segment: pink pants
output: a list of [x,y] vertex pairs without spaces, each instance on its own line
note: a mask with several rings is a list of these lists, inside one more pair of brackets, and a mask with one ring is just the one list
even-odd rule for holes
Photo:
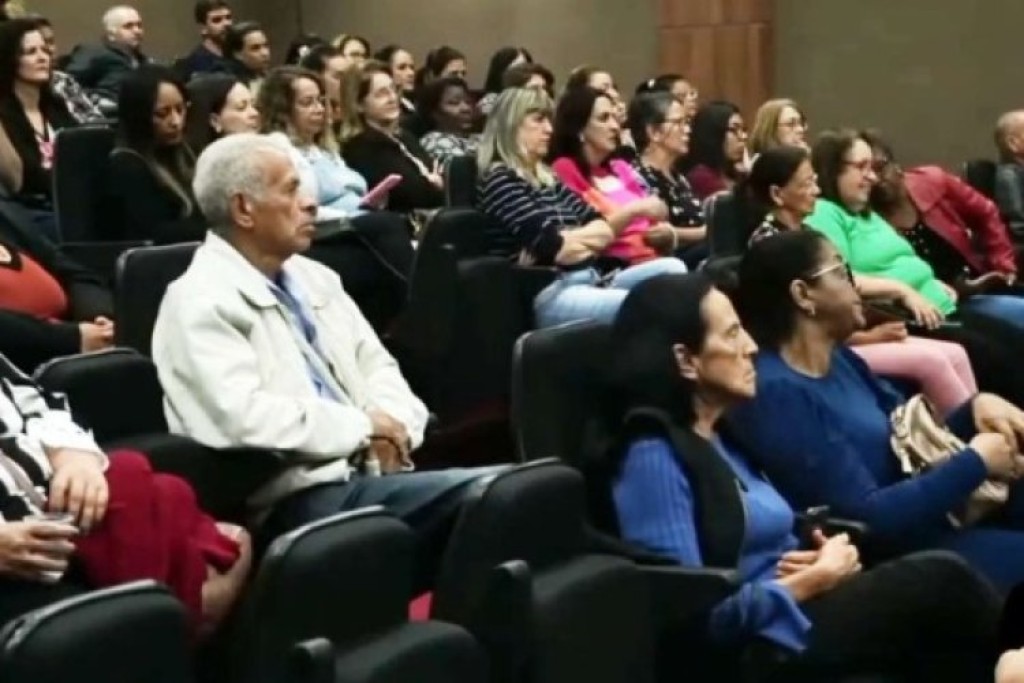
[[977,393],[977,384],[966,352],[960,344],[911,336],[900,342],[890,342],[851,346],[850,348],[861,357],[875,374],[910,380],[918,384],[923,394],[933,402],[939,411],[946,413],[957,407]]

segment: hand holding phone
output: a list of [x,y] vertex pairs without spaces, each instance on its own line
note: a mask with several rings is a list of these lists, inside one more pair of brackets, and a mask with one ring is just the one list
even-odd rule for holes
[[360,206],[364,208],[374,208],[378,209],[383,208],[386,203],[389,192],[402,181],[402,176],[398,174],[391,174],[367,192],[362,199]]

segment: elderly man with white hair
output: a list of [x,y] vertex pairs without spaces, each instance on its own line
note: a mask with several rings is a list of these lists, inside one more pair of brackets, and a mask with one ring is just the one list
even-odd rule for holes
[[422,441],[428,414],[334,272],[302,255],[313,239],[316,201],[300,190],[300,178],[285,147],[258,134],[236,134],[210,145],[198,159],[193,185],[197,201],[211,228],[185,274],[170,286],[161,305],[153,337],[153,356],[165,394],[165,408],[170,428],[215,448],[236,447],[275,449],[285,453],[281,472],[249,500],[258,518],[264,520],[262,537],[269,538],[305,523],[348,509],[380,504],[412,525],[424,540],[425,559],[438,556],[467,486],[493,469],[457,469],[414,474],[411,454]]
[[104,35],[102,43],[97,45],[78,45],[72,51],[66,71],[86,89],[111,99],[116,99],[121,83],[130,72],[152,61],[141,52],[144,31],[141,16],[135,8],[121,5],[112,7],[105,12],[102,19]]

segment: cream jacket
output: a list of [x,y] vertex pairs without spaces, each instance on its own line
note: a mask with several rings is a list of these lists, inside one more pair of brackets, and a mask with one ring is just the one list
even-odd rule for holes
[[185,274],[170,286],[162,302],[153,334],[153,356],[165,395],[165,409],[170,429],[214,448],[241,446],[287,451],[295,464],[253,496],[251,505],[264,510],[285,495],[316,483],[347,480],[350,473],[348,457],[368,444],[372,424],[365,412],[376,407],[404,424],[416,448],[421,444],[428,413],[423,403],[411,392],[397,365],[341,285],[339,277],[329,269],[302,256],[293,256],[284,265],[285,272],[298,287],[314,318],[318,336],[336,378],[351,400],[349,405],[318,396],[285,310],[271,291],[266,278],[226,241],[210,232]]

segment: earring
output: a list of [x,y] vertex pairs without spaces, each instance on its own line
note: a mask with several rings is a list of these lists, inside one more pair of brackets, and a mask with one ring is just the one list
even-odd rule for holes
[[808,310],[807,312],[810,317],[816,317],[816,308],[812,305]]

